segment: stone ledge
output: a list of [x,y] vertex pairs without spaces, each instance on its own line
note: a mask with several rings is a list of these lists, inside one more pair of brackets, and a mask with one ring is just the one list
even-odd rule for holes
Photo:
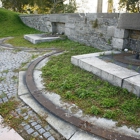
[[[98,76],[116,86],[123,87],[121,88],[125,88],[129,91],[134,92],[138,97],[140,93],[140,83],[138,79],[140,79],[140,74],[136,72],[123,67],[117,65],[110,62],[106,62],[97,57],[101,55],[100,51],[99,53],[85,54],[84,55],[72,56],[71,61],[71,63],[77,66],[78,66],[83,69],[93,73],[94,74]],[[114,53],[114,54],[119,52],[117,51],[107,51],[109,52],[104,52],[102,53],[109,54]]]
[[128,13],[124,13],[120,14],[118,22],[118,28],[125,29],[129,29],[140,30],[140,14],[138,13],[130,13],[132,14]]
[[43,42],[48,42],[53,41],[61,38],[59,37],[42,37],[41,38],[42,34],[27,34],[29,35],[24,35],[24,39],[28,40],[29,41],[34,44],[40,43]]

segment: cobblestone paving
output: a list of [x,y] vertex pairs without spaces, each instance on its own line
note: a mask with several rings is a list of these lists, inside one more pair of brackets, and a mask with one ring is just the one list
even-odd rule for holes
[[[0,49],[0,104],[3,103],[7,102],[13,97],[17,97],[18,77],[18,71],[17,71],[22,65],[31,60],[33,53],[29,52],[22,51],[8,50],[1,48]],[[22,116],[24,118],[24,122],[22,122],[21,127],[22,129],[17,132],[26,140],[64,140],[64,138],[60,135],[50,126],[40,117],[28,106],[21,101],[17,109],[15,109],[16,115]]]

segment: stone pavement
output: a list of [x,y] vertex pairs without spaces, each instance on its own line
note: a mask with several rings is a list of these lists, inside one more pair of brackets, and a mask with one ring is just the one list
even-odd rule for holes
[[[12,49],[12,45],[3,45],[0,40],[0,77],[0,104],[7,102],[13,97],[20,102],[17,109],[16,107],[14,111],[15,116],[21,116],[25,119],[20,125],[20,129],[16,130],[24,140],[66,140],[64,139],[71,140],[104,140],[103,138],[92,135],[86,132],[82,131],[78,128],[65,122],[44,109],[41,105],[37,103],[29,92],[25,84],[25,74],[28,66],[33,59],[37,56],[43,55],[44,53],[30,49],[20,48],[16,49]],[[41,63],[39,63],[34,71],[34,80],[36,84],[38,89],[43,91],[44,98],[49,98],[53,103],[62,108],[71,111],[76,106],[70,106],[66,103],[62,103],[61,99],[57,94],[49,93],[43,90],[44,86],[43,88],[41,81],[42,80],[40,76],[41,74],[41,68],[47,61],[48,63],[49,58],[45,58]],[[84,116],[86,120],[94,122],[94,123],[107,128],[107,127],[111,126],[110,129],[115,129],[115,122],[107,121],[101,118],[97,119],[98,118],[89,118],[88,116]],[[127,134],[123,127],[120,130],[124,133],[129,135],[136,136],[137,138],[137,133],[133,132],[130,128]],[[83,117],[81,111],[78,110],[78,116]],[[48,53],[50,53],[50,50],[48,50]],[[47,50],[45,52],[47,53]]]
[[[20,135],[20,136],[17,134],[14,135],[14,139],[12,139],[12,136],[11,137],[11,139],[7,139],[6,135],[4,135],[5,130],[6,128],[1,125],[0,133],[1,131],[0,139],[2,140],[2,135],[4,140],[16,140],[20,140],[19,136],[23,137],[23,139],[27,140],[31,139],[36,138],[36,140],[41,140],[45,139],[52,140],[61,140],[66,139],[58,133],[45,121],[39,116],[27,105],[23,102],[17,97],[18,91],[18,77],[19,73],[18,71],[22,70],[22,68],[25,64],[30,62],[32,58],[36,55],[42,54],[40,51],[40,53],[32,51],[24,51],[16,49],[6,48],[3,47],[3,45],[0,45],[0,104],[3,103],[8,102],[13,96],[17,100],[21,102],[15,110],[16,116],[21,116],[25,119],[24,120],[21,124],[21,128],[20,130],[16,130]],[[14,131],[12,128],[11,130],[7,132],[7,136],[12,134],[11,133],[11,131],[15,132]],[[23,112],[24,110],[24,114]]]

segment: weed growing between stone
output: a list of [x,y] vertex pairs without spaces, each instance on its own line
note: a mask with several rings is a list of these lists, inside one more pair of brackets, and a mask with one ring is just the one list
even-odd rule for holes
[[[65,53],[59,56],[53,56],[46,66],[42,68],[43,75],[45,85],[47,90],[60,94],[63,100],[74,103],[80,107],[84,112],[84,113],[97,116],[115,120],[116,121],[118,121],[118,125],[123,125],[124,124],[130,126],[134,126],[136,127],[140,125],[140,99],[139,99],[133,94],[129,92],[125,89],[123,89],[114,86],[94,75],[75,66],[71,64],[70,60],[72,55],[82,54],[90,51],[88,50],[89,48],[91,53],[97,51],[89,47],[82,46],[73,46],[73,44],[70,51],[70,49]],[[67,48],[64,49],[67,50]]]
[[[96,76],[81,69],[77,67],[72,65],[70,61],[71,56],[81,54],[92,53],[100,51],[94,48],[85,46],[75,42],[69,40],[61,41],[55,41],[47,43],[43,43],[34,45],[20,37],[16,37],[16,38],[9,40],[14,46],[18,46],[22,43],[26,46],[33,48],[57,48],[62,49],[67,52],[61,55],[62,56],[52,57],[51,59],[47,64],[42,70],[43,72],[43,76],[45,84],[47,90],[53,91],[61,95],[62,99],[71,102],[72,102],[78,105],[85,113],[114,120],[118,121],[118,125],[123,124],[130,126],[136,126],[136,127],[140,125],[140,112],[139,114],[140,108],[140,100],[136,96],[124,89],[113,86],[107,82],[102,80]],[[123,106],[128,102],[134,110],[132,112],[131,108],[127,109]]]
[[18,103],[19,105],[18,101],[16,101],[12,99],[13,100],[11,100],[8,102],[0,104],[0,113],[3,118],[4,118],[4,122],[2,123],[6,124],[12,128],[15,128],[13,129],[18,130],[18,126],[24,121],[23,117],[22,117],[18,115],[17,114],[15,110],[16,107],[17,109]]
[[[113,86],[107,82],[102,80],[96,76],[81,69],[71,64],[70,60],[71,56],[80,54],[89,53],[93,53],[99,51],[97,49],[85,46],[67,39],[65,40],[59,40],[47,43],[43,43],[34,45],[29,42],[23,38],[24,33],[25,34],[37,33],[39,32],[24,25],[19,18],[17,13],[11,13],[4,9],[0,8],[1,21],[0,22],[0,33],[1,31],[0,37],[4,37],[11,36],[16,37],[7,41],[14,46],[21,47],[29,47],[38,49],[41,48],[57,48],[62,49],[66,51],[65,53],[61,55],[56,57],[52,57],[50,61],[47,64],[42,70],[45,84],[47,90],[53,91],[61,95],[62,99],[70,102],[74,103],[80,107],[85,113],[118,121],[118,125],[120,124],[124,124],[132,126],[140,126],[140,100],[136,96],[124,89]],[[0,105],[0,114],[5,118],[5,114],[9,114],[10,108],[14,107],[13,101]],[[7,122],[13,117],[9,118],[6,118]],[[15,71],[19,71],[16,68]]]

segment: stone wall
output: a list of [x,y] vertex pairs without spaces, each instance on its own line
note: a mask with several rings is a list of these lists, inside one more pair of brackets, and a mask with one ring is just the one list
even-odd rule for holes
[[67,35],[69,39],[91,46],[104,50],[108,50],[112,49],[112,45],[111,44],[113,35],[110,34],[108,28],[117,26],[118,18],[118,14],[86,14],[86,17],[85,14],[78,15],[80,14],[53,14],[51,15],[21,15],[20,17],[24,23],[28,26],[36,29],[42,31],[47,32],[51,32],[56,33],[56,32],[60,33],[64,32],[66,36]]
[[[63,33],[70,39],[84,44],[98,48],[102,50],[107,50],[116,49],[121,50],[128,47],[129,43],[130,30],[120,27],[120,23],[122,26],[122,19],[120,22],[120,15],[116,13],[109,14],[101,13],[89,13],[87,14],[61,14],[41,15],[20,15],[21,20],[28,26],[44,32]],[[118,21],[119,18],[119,23]]]
[[46,32],[52,32],[52,24],[49,19],[49,15],[36,15],[32,14],[34,15],[28,15],[20,16],[21,20],[22,18],[23,23],[32,28],[34,28],[41,31]]

